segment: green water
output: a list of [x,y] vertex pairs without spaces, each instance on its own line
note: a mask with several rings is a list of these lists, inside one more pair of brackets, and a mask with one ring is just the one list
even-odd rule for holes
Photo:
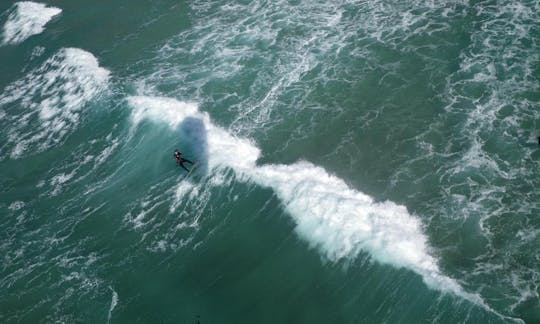
[[[536,1],[234,1],[117,1],[98,3],[72,0],[37,3],[1,2],[0,98],[0,323],[536,323],[540,321],[540,206],[539,147],[540,3]],[[175,165],[172,153],[177,148],[201,165],[188,177]]]

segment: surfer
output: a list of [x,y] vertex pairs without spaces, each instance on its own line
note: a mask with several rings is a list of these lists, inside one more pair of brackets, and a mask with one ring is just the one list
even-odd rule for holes
[[191,164],[191,165],[195,164],[193,162],[187,159],[183,158],[182,153],[177,149],[175,149],[174,154],[174,156],[178,165],[188,172],[191,172],[184,166],[183,162],[187,162]]

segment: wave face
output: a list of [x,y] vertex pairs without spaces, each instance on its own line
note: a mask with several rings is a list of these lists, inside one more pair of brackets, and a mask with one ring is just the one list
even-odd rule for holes
[[428,286],[442,291],[455,293],[474,302],[483,303],[481,298],[464,292],[458,283],[442,274],[435,259],[428,253],[427,241],[421,230],[421,224],[417,219],[408,213],[406,208],[389,201],[377,203],[370,197],[347,186],[344,181],[330,174],[322,168],[305,161],[298,162],[291,165],[255,165],[261,151],[248,141],[234,136],[223,129],[212,124],[208,115],[199,112],[196,105],[180,102],[169,98],[149,97],[131,97],[127,100],[133,108],[132,119],[136,124],[146,119],[168,124],[173,131],[187,118],[199,118],[204,121],[204,132],[208,138],[208,164],[211,169],[220,168],[232,168],[241,178],[273,189],[295,221],[297,233],[324,254],[330,260],[335,262],[347,258],[354,258],[362,251],[369,252],[372,257],[379,262],[409,269],[420,275]]
[[59,51],[40,66],[6,87],[0,97],[0,124],[3,128],[5,141],[1,148],[3,153],[9,152],[10,158],[17,158],[29,152],[35,153],[40,152],[57,144],[76,128],[79,123],[86,103],[107,87],[109,72],[100,66],[97,60],[91,53],[75,48],[66,48]]
[[14,4],[3,28],[3,44],[9,44],[14,45],[22,42],[31,36],[42,33],[46,24],[53,18],[62,12],[60,8],[46,6],[45,4],[27,1],[22,1]]

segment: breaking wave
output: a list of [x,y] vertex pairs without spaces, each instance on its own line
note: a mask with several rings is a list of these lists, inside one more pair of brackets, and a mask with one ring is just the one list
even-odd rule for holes
[[3,44],[17,44],[22,42],[33,35],[39,34],[44,31],[44,26],[53,18],[61,13],[61,9],[54,7],[49,7],[44,4],[27,1],[14,3],[14,5],[3,28]]
[[[133,96],[127,99],[132,109],[132,121],[137,124],[146,119],[166,123],[174,130],[185,118],[198,118],[203,121],[208,143],[208,164],[210,172],[224,168],[232,169],[240,179],[273,189],[295,222],[298,235],[315,247],[329,260],[334,261],[355,257],[362,251],[369,253],[372,258],[381,263],[411,270],[420,275],[429,287],[445,292],[453,293],[491,310],[478,295],[465,292],[456,281],[444,275],[439,268],[436,259],[431,255],[420,221],[408,212],[406,208],[389,201],[377,202],[369,196],[350,187],[343,181],[322,168],[306,161],[300,161],[290,165],[274,164],[258,166],[256,162],[260,155],[260,151],[251,141],[234,136],[222,128],[213,124],[207,113],[199,112],[196,105],[182,102],[173,99],[160,97]],[[231,162],[230,156],[236,157]]]
[[5,130],[6,140],[0,148],[1,153],[8,151],[11,158],[18,158],[28,151],[42,151],[61,142],[79,123],[85,104],[106,88],[109,78],[109,71],[99,66],[97,59],[91,53],[75,48],[66,48],[59,51],[40,66],[29,73],[23,78],[8,85],[0,96],[0,125]]

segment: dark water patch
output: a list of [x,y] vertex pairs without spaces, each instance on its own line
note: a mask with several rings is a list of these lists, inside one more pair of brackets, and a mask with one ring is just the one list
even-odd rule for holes
[[[199,118],[187,117],[179,124],[178,129],[180,137],[179,145],[182,147],[181,151],[186,152],[186,156],[188,156],[193,160],[198,161],[199,165],[198,167],[202,174],[208,174],[208,143],[206,131],[206,128],[203,121]],[[234,157],[230,158],[234,160]]]

